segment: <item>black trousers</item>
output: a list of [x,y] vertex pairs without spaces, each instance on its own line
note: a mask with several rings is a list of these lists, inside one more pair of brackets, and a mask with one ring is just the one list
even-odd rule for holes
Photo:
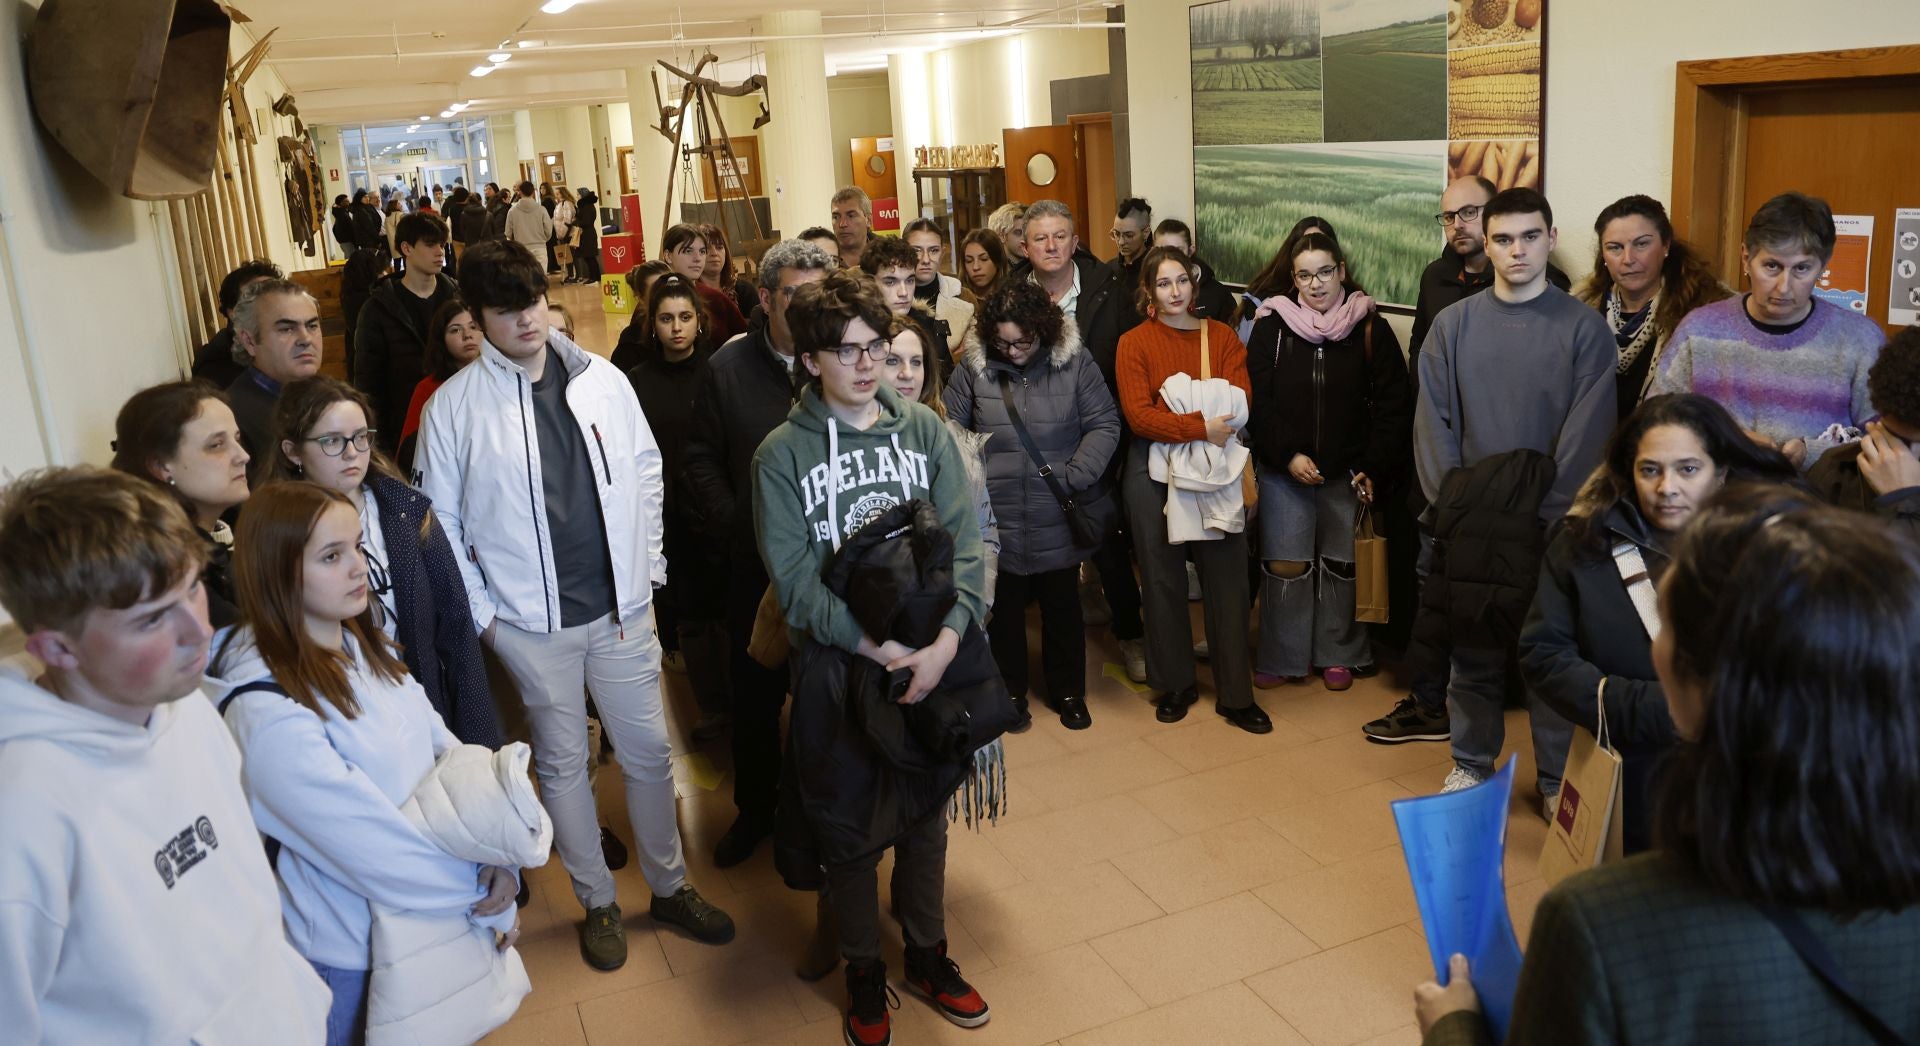
[[987,626],[990,647],[1010,694],[1023,702],[1028,691],[1028,651],[1026,606],[1036,599],[1041,608],[1042,658],[1048,700],[1055,702],[1064,697],[1085,697],[1086,685],[1084,620],[1078,594],[1078,566],[1025,576],[1001,570],[997,580],[993,611]]
[[788,688],[789,674],[785,665],[768,670],[746,653],[757,610],[769,583],[757,551],[748,550],[734,555],[727,596],[727,636],[733,691],[733,720],[731,742],[735,773],[734,800],[740,815],[771,825],[775,811],[781,768],[780,716]]

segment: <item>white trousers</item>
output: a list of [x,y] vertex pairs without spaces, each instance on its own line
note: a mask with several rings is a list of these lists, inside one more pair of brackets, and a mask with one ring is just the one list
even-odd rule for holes
[[513,677],[525,705],[543,803],[553,822],[556,847],[583,908],[599,907],[616,901],[616,887],[602,853],[598,815],[590,782],[586,698],[589,689],[623,772],[628,808],[641,870],[656,896],[669,897],[685,883],[686,873],[678,827],[670,745],[659,678],[662,652],[650,618],[621,626],[610,614],[591,623],[544,634],[523,631],[497,619],[492,649]]

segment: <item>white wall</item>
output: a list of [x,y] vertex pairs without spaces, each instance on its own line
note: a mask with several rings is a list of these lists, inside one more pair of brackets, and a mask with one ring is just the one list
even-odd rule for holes
[[[1676,61],[1920,43],[1920,3],[1915,0],[1849,0],[1813,9],[1800,0],[1548,0],[1546,191],[1555,208],[1561,241],[1555,260],[1576,277],[1590,270],[1595,243],[1591,218],[1618,197],[1640,191],[1666,201],[1670,195]],[[1126,6],[1133,189],[1154,203],[1156,215],[1191,217],[1193,210],[1191,109],[1185,59],[1187,44],[1187,4],[1182,0],[1130,0]]]
[[[881,137],[893,134],[893,115],[887,75],[883,73],[840,74],[827,80],[830,120],[829,146],[833,154],[835,183],[841,186],[852,184],[853,173],[849,140],[859,137]],[[896,151],[896,163],[901,155]]]
[[[70,158],[35,120],[27,93],[23,48],[0,47],[0,477],[45,464],[108,461],[114,416],[128,395],[142,387],[181,376],[194,348],[187,343],[183,304],[165,205],[131,200],[102,185]],[[261,186],[262,217],[272,259],[283,267],[306,268],[315,263],[299,256],[288,232],[274,137],[284,120],[263,112],[285,88],[269,67],[262,66],[245,92],[262,138],[255,155]],[[34,17],[34,8],[8,3],[0,13],[0,38],[18,42]],[[237,58],[253,44],[237,26],[231,50]]]
[[598,175],[594,161],[594,141],[587,107],[582,105],[552,109],[535,109],[532,113],[536,151],[543,154],[556,151],[564,152],[567,185],[576,190],[584,186],[594,187],[604,198],[609,194],[598,186]]

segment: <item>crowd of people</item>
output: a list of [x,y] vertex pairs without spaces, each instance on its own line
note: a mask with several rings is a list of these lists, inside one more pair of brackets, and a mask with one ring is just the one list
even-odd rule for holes
[[[407,811],[458,750],[528,742],[546,822],[580,908],[581,958],[600,971],[625,964],[627,931],[614,878],[628,850],[597,809],[591,781],[605,743],[618,762],[650,918],[718,947],[736,926],[690,879],[676,813],[662,671],[684,671],[700,715],[691,736],[731,748],[736,816],[711,856],[727,869],[768,844],[788,885],[817,894],[818,930],[796,969],[815,979],[846,965],[845,1041],[880,1046],[892,1035],[876,868],[889,848],[906,986],[962,1028],[991,1015],[948,951],[943,899],[949,810],[991,815],[1006,773],[1001,735],[1030,728],[1035,695],[1067,730],[1092,729],[1087,629],[1106,629],[1123,673],[1150,688],[1159,722],[1179,723],[1200,700],[1200,661],[1224,722],[1263,735],[1289,687],[1346,690],[1397,652],[1361,620],[1356,526],[1372,515],[1419,547],[1403,660],[1412,691],[1363,732],[1375,743],[1448,742],[1447,792],[1490,778],[1513,698],[1528,712],[1542,815],[1553,819],[1574,728],[1608,731],[1624,762],[1625,860],[1550,892],[1535,923],[1510,1041],[1622,1041],[1688,1019],[1686,1039],[1918,1030],[1920,730],[1906,630],[1920,621],[1920,329],[1895,335],[1813,293],[1836,239],[1826,203],[1788,192],[1758,208],[1743,237],[1744,292],[1724,287],[1649,196],[1627,196],[1600,212],[1593,272],[1576,289],[1554,265],[1555,215],[1542,194],[1466,176],[1447,185],[1405,350],[1331,221],[1303,216],[1243,292],[1222,285],[1187,223],[1121,200],[1102,262],[1063,203],[1008,204],[954,245],[927,219],[879,236],[860,189],[835,193],[828,221],[737,265],[725,229],[676,224],[625,278],[641,303],[609,359],[582,347],[551,283],[599,281],[594,194],[524,184],[378,204],[374,192],[337,201],[335,234],[361,266],[345,382],[322,375],[319,305],[269,262],[243,264],[219,288],[226,327],[194,356],[193,377],[138,391],[118,413],[111,469],[53,468],[13,481],[0,501],[0,598],[33,655],[1,673],[0,1010],[26,1039],[363,1042],[385,911],[433,912],[510,951],[522,869],[451,850]],[[1429,1043],[1483,1040],[1469,968],[1415,993]],[[1029,605],[1039,604],[1040,685],[1029,678]],[[497,821],[504,794],[471,800]]]

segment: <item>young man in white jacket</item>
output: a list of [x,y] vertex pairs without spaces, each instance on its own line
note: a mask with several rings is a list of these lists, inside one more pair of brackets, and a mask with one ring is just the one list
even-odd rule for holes
[[474,245],[461,260],[461,290],[486,332],[480,358],[442,386],[424,408],[416,459],[416,485],[429,496],[461,564],[476,627],[515,680],[526,708],[544,803],[553,821],[557,848],[588,918],[580,931],[583,956],[594,968],[614,969],[625,963],[626,946],[614,882],[602,853],[598,818],[587,775],[586,691],[590,690],[621,767],[642,871],[654,893],[649,914],[714,944],[732,939],[735,925],[686,882],[660,682],[661,650],[650,616],[653,589],[664,584],[662,456],[628,381],[612,365],[549,329],[543,264],[516,245],[501,241]]
[[22,478],[0,495],[0,603],[26,633],[29,657],[0,664],[0,1030],[9,1043],[71,1042],[322,1043],[331,994],[284,936],[280,896],[240,783],[240,755],[210,701],[198,694],[211,636],[201,582],[204,547],[180,505],[157,486],[117,471],[53,469]]

